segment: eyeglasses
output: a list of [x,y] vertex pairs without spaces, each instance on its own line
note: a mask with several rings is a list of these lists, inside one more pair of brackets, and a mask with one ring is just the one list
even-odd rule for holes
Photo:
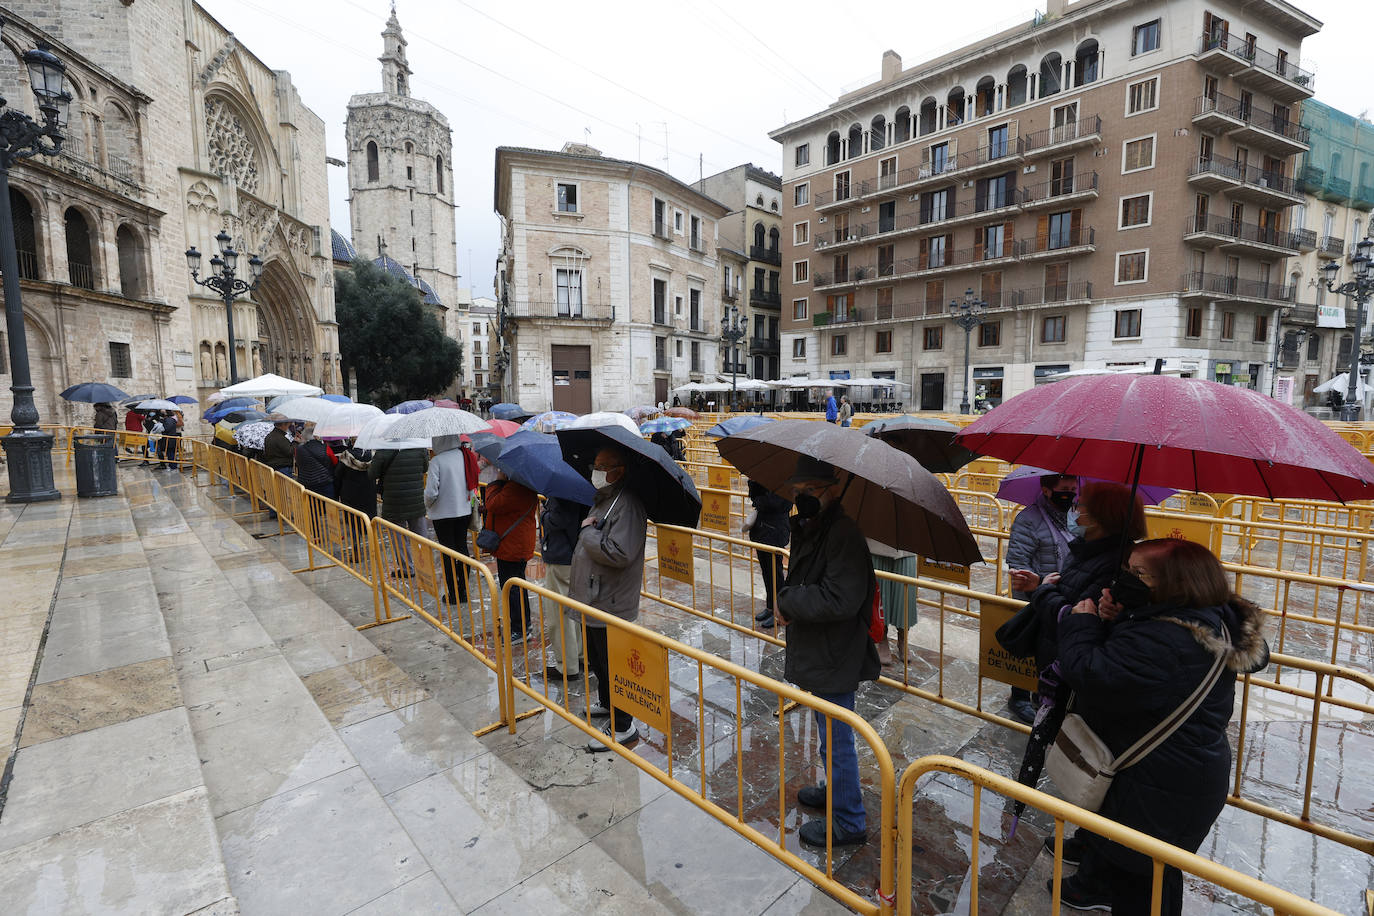
[[1138,565],[1128,566],[1128,571],[1143,582],[1148,582],[1152,581],[1153,577],[1149,571],[1143,567]]

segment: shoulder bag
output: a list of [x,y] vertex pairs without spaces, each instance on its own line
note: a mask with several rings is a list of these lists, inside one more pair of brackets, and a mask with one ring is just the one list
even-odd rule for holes
[[483,528],[479,533],[476,540],[477,546],[482,550],[488,553],[493,553],[498,549],[500,544],[533,510],[533,505],[504,531],[498,535],[493,529]]
[[[1224,666],[1226,652],[1217,655],[1209,672],[1182,704],[1119,756],[1115,756],[1080,715],[1070,712],[1065,718],[1046,759],[1045,770],[1058,788],[1063,799],[1095,813],[1100,807],[1117,773],[1143,759],[1172,735],[1199,707],[1218,680]],[[1223,624],[1222,633],[1226,646],[1230,648],[1230,635]]]

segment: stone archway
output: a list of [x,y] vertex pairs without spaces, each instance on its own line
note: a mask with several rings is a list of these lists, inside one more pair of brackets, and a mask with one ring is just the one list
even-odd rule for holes
[[254,300],[258,307],[258,339],[262,370],[312,384],[318,384],[317,351],[313,305],[289,262],[278,256],[267,261]]

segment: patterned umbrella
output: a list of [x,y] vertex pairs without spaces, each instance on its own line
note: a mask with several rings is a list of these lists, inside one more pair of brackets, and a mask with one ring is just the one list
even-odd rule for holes
[[689,420],[673,417],[660,417],[642,424],[639,429],[641,435],[650,435],[656,433],[670,433],[689,428],[692,424]]
[[567,428],[578,419],[577,415],[564,411],[551,410],[539,414],[525,421],[522,425],[523,429],[532,430],[543,433],[555,433],[560,429]]
[[435,406],[433,402],[426,399],[417,399],[413,400],[409,400],[393,406],[385,411],[387,414],[398,414],[407,415],[423,409],[431,408]]
[[659,408],[649,405],[633,407],[623,412],[638,424],[642,424],[660,416],[664,413]]
[[234,438],[243,448],[258,450],[263,448],[265,439],[274,427],[274,423],[262,421],[253,421],[238,426],[234,431]]
[[696,420],[701,417],[697,412],[689,408],[679,406],[671,407],[665,411],[666,415],[673,417],[679,417],[691,420]]

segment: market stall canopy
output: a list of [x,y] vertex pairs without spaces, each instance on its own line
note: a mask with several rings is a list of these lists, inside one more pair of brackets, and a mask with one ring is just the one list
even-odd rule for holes
[[272,372],[222,388],[209,399],[214,403],[228,398],[243,396],[265,398],[282,395],[301,397],[309,397],[322,395],[324,390],[318,387],[279,376]]

